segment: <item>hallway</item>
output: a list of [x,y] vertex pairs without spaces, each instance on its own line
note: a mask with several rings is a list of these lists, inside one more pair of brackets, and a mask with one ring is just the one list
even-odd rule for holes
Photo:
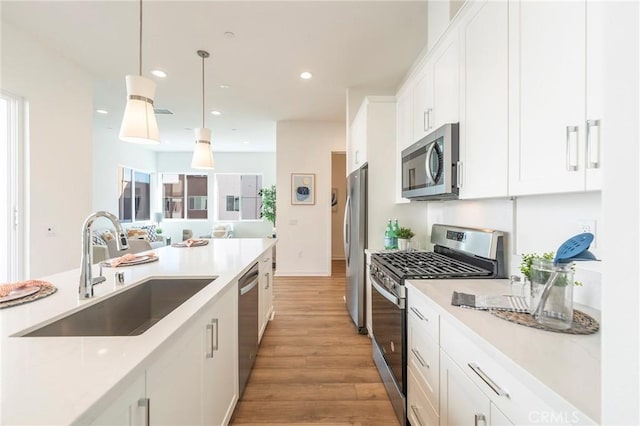
[[237,404],[231,425],[266,424],[398,425],[394,413],[371,357],[371,340],[366,336],[358,335],[347,313],[343,300],[345,280],[344,261],[333,261],[333,277],[274,277],[274,302],[275,316],[266,329],[253,370],[242,398]]

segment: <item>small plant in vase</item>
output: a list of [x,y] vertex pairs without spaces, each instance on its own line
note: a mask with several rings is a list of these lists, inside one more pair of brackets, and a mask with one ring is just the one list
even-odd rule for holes
[[404,227],[400,227],[397,232],[396,236],[398,240],[398,249],[401,251],[406,251],[410,249],[410,243],[411,239],[415,236],[414,232],[409,228]]

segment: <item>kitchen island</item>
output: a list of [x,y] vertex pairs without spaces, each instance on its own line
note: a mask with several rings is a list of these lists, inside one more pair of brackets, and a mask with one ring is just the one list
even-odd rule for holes
[[[464,414],[462,422],[470,424],[477,418],[486,417],[487,424],[599,424],[601,419],[600,400],[601,379],[600,370],[600,332],[588,335],[575,335],[541,330],[513,323],[497,317],[486,311],[467,309],[450,305],[453,291],[478,295],[510,295],[509,280],[463,279],[408,280],[408,297],[410,341],[409,369],[415,371],[413,383],[409,381],[409,403],[418,408],[420,401],[429,401],[422,404],[423,417],[439,417],[441,424],[457,423],[461,420],[455,416]],[[575,308],[600,321],[600,312],[586,306],[576,304]],[[434,359],[430,368],[424,368],[420,363],[429,366],[429,358]]]
[[[91,300],[78,300],[79,269],[42,278],[57,287],[57,292],[51,296],[21,305],[0,310],[0,328],[2,339],[0,343],[0,423],[8,425],[19,424],[39,424],[54,425],[91,423],[97,414],[108,408],[132,384],[148,373],[148,367],[158,360],[158,355],[182,344],[183,335],[191,329],[196,318],[211,306],[211,301],[223,293],[232,293],[229,286],[235,286],[237,279],[271,249],[276,241],[271,239],[212,239],[207,246],[186,248],[164,247],[153,251],[159,256],[159,261],[127,267],[102,269],[107,281],[94,287],[95,295]],[[124,291],[150,277],[216,277],[213,281],[141,335],[128,337],[13,337],[18,333],[93,304],[115,293]],[[115,272],[124,272],[124,284],[116,284]],[[98,272],[98,265],[94,265],[94,277]],[[229,365],[227,369],[232,371],[235,365]]]

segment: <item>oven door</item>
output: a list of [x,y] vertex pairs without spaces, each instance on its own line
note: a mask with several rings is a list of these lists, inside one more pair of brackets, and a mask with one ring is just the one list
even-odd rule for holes
[[372,276],[372,317],[373,339],[382,353],[385,362],[392,372],[397,385],[403,395],[406,395],[405,370],[406,362],[406,348],[405,335],[406,319],[405,298],[399,298],[381,285]]

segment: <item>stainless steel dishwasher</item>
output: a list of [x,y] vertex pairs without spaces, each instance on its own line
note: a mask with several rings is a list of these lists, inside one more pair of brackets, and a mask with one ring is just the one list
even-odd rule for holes
[[242,396],[247,381],[256,358],[258,347],[258,326],[259,286],[257,285],[259,280],[259,268],[257,262],[253,267],[240,278],[238,284],[239,291],[238,322],[238,334],[239,348],[238,352],[239,362],[239,396]]

